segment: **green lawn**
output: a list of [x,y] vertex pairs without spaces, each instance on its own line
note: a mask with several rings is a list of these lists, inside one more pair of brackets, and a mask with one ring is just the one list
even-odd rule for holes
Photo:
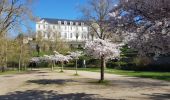
[[[151,72],[147,71],[149,72],[143,71],[131,71],[121,70],[111,69],[107,68],[106,70],[105,68],[105,73],[109,73],[113,74],[124,75],[136,77],[148,78],[157,79],[161,80],[170,81],[170,72]],[[96,72],[100,72],[100,69],[98,68],[90,68],[82,69],[82,68],[78,70],[89,71]]]
[[13,74],[20,74],[25,72],[27,71],[23,71],[19,72],[18,70],[12,70],[14,71],[10,71],[0,72],[0,75],[4,75]]

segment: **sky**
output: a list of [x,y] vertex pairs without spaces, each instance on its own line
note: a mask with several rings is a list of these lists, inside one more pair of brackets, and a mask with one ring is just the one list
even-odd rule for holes
[[42,18],[52,18],[67,19],[75,19],[79,17],[80,17],[80,12],[78,10],[78,6],[81,5],[85,4],[88,1],[86,0],[38,0],[35,4],[33,8],[33,12],[35,16]]
[[[35,1],[33,0],[34,2],[32,7],[33,15],[39,18],[49,18],[66,19],[77,19],[81,18],[81,14],[79,10],[80,5],[84,5],[88,3],[86,2],[89,0],[35,0]],[[35,31],[35,22],[30,22],[30,26],[32,29],[34,33]],[[23,32],[26,32],[27,30],[23,25]],[[13,35],[12,33],[12,37],[16,37],[18,35],[14,33]]]
[[[87,3],[87,0],[38,0],[35,2],[34,3],[33,8],[32,6],[34,16],[38,17],[39,18],[49,18],[66,19],[77,19],[81,17],[81,14],[79,10],[78,11],[78,6],[83,5]],[[31,23],[31,27],[33,28],[33,31],[35,31],[35,23],[33,23],[35,22]]]
[[[32,8],[34,17],[35,16],[41,18],[49,18],[66,19],[76,19],[81,18],[81,14],[78,8],[79,8],[80,5],[84,5],[88,3],[86,2],[89,0],[36,0],[34,3],[33,7]],[[32,22],[31,25],[32,28],[35,33],[35,22]]]

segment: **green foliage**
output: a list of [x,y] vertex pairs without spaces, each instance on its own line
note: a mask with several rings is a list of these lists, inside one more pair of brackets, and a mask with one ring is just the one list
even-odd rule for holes
[[65,67],[75,67],[75,60],[70,61],[67,65],[66,63]]
[[42,63],[38,63],[35,67],[40,68],[49,68],[50,66],[51,65],[47,62],[40,62]]
[[[82,56],[78,59],[77,65],[78,63],[78,68],[82,68],[83,66],[83,60],[87,61],[86,62],[86,67],[91,67],[89,68],[93,67],[100,66],[100,60],[96,59],[92,59],[90,56],[84,55]],[[67,65],[66,63],[65,67],[75,67],[75,60],[70,61]]]
[[[39,54],[39,56],[49,55],[53,53],[54,52],[48,51],[41,51]],[[32,55],[33,57],[37,57],[38,56],[38,52],[34,51],[33,50]]]
[[134,50],[128,47],[128,45],[124,45],[120,50],[121,50],[121,57],[136,57],[137,55],[137,51]]

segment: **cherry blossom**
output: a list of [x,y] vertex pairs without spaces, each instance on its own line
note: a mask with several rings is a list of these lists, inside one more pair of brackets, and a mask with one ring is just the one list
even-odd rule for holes
[[101,61],[101,77],[100,81],[104,81],[104,69],[106,60],[110,59],[119,58],[120,56],[120,52],[119,48],[120,48],[122,44],[111,43],[109,40],[96,39],[98,40],[90,41],[86,42],[85,47],[86,53],[91,56],[97,59],[100,59]]
[[70,56],[71,57],[73,57],[71,58],[76,60],[76,64],[75,69],[76,71],[76,75],[78,75],[77,70],[77,60],[78,60],[81,55],[82,57],[82,52],[80,51],[77,51],[73,52],[69,52]]

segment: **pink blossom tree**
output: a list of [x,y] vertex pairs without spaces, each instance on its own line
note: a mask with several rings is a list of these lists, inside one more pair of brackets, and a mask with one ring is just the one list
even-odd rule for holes
[[73,59],[68,55],[64,56],[64,55],[57,53],[59,52],[53,52],[56,54],[53,56],[53,60],[57,62],[61,62],[62,67],[61,65],[61,71],[59,72],[63,72],[64,61],[65,62],[69,62],[69,60]]
[[110,22],[111,22],[110,26],[111,30],[120,35],[125,39],[128,45],[132,48],[138,51],[139,56],[158,57],[156,56],[163,55],[169,55],[170,53],[170,9],[170,0],[120,0],[119,4],[113,8],[113,9],[110,14]]
[[68,52],[70,53],[70,57],[71,57],[76,60],[76,67],[75,65],[76,74],[74,75],[78,75],[77,68],[77,60],[78,60],[81,55],[82,57],[82,52],[80,51],[77,51],[73,52]]
[[63,72],[64,61],[65,62],[69,62],[69,60],[73,59],[69,56],[71,55],[67,55],[65,56],[55,51],[54,50],[54,55],[45,55],[42,57],[34,57],[30,59],[30,62],[34,63],[38,64],[36,63],[44,62],[44,61],[52,64],[51,69],[53,72],[54,68],[55,62],[60,62],[62,66],[61,67],[61,72]]
[[54,69],[54,65],[56,60],[54,56],[55,55],[43,55],[45,56],[40,59],[43,61],[45,61],[52,64],[51,68],[52,72]]
[[109,59],[119,58],[120,56],[120,51],[119,49],[121,45],[119,44],[114,44],[110,42],[108,41],[110,40],[106,40],[98,39],[97,40],[91,41],[86,42],[85,47],[86,53],[91,56],[97,59],[100,59],[101,61],[101,77],[99,82],[103,82],[104,80],[104,70],[106,61]]

